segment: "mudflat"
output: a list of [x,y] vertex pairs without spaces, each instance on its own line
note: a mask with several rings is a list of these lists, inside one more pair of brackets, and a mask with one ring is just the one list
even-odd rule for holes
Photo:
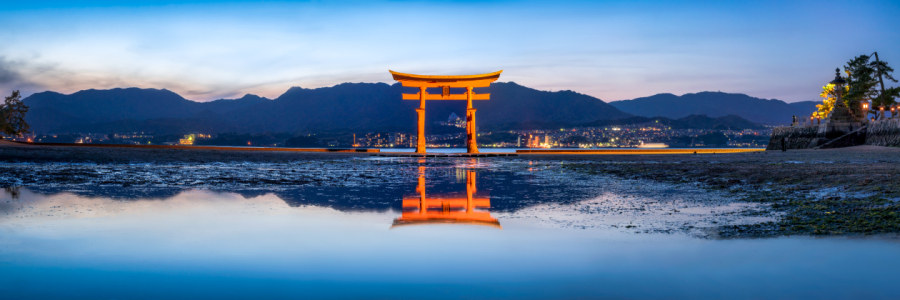
[[339,157],[368,156],[368,153],[322,152],[248,151],[232,150],[228,151],[184,148],[176,149],[132,148],[52,146],[24,144],[0,140],[0,162],[30,162],[34,163],[51,162],[81,162],[104,163],[155,163],[178,162],[196,162],[200,163],[245,161],[256,162],[285,162],[314,159],[327,159]]
[[[715,155],[675,155],[612,157],[586,156],[556,157],[566,162],[566,168],[572,171],[593,174],[607,174],[622,178],[632,178],[679,184],[696,184],[708,190],[724,191],[744,202],[765,204],[770,214],[778,215],[778,221],[727,227],[720,232],[719,236],[768,236],[806,234],[871,234],[900,232],[900,149],[875,146],[858,146],[845,148],[822,150],[797,150]],[[546,156],[533,159],[550,159]]]
[[[653,183],[704,190],[709,193],[695,197],[699,201],[717,202],[710,195],[753,207],[740,212],[738,217],[749,219],[762,217],[760,222],[717,223],[714,237],[723,238],[792,235],[900,234],[900,148],[859,146],[839,149],[774,151],[720,154],[638,155],[557,155],[527,154],[514,157],[467,159],[540,166],[534,169],[558,176],[576,178],[571,185],[599,187],[629,180],[634,187]],[[321,153],[171,149],[142,149],[21,145],[0,140],[0,186],[96,186],[221,189],[323,185],[348,185],[387,184],[405,178],[412,180],[414,165],[440,166],[455,158],[407,159],[389,163],[368,153]],[[564,194],[555,197],[583,198],[589,195]],[[673,230],[678,226],[662,226],[656,230]],[[678,212],[674,206],[665,210]]]

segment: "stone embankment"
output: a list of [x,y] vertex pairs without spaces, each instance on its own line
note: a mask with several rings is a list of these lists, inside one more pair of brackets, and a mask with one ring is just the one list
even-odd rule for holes
[[828,135],[824,135],[819,132],[819,126],[809,126],[779,127],[774,129],[772,136],[766,150],[782,150],[782,138],[784,138],[784,145],[787,150],[793,149],[836,148],[865,145],[900,147],[900,119],[887,119],[865,123],[864,127],[850,133],[839,136]]
[[[801,126],[799,127],[778,127],[774,129],[766,150],[800,149],[807,149],[812,142],[817,138],[818,126]],[[781,147],[783,143],[785,147]]]
[[900,147],[900,119],[887,119],[889,120],[878,121],[870,123],[868,127],[865,141],[865,145]]

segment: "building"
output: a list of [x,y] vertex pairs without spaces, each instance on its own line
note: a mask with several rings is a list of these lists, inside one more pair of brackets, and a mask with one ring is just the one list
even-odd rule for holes
[[194,142],[197,136],[195,135],[197,134],[187,134],[189,135],[185,135],[184,138],[180,139],[179,141],[179,145],[194,145]]

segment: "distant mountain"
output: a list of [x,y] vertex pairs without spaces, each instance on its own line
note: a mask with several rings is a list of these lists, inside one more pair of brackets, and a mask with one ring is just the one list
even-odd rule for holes
[[97,130],[91,132],[128,132],[124,129],[109,131],[118,125],[131,124],[127,128],[136,128],[155,127],[143,121],[154,119],[161,119],[155,122],[178,122],[182,119],[192,119],[205,112],[220,114],[243,109],[272,100],[248,94],[239,99],[222,99],[203,103],[188,100],[173,92],[163,89],[116,88],[108,90],[86,90],[67,95],[51,92],[36,93],[22,100],[30,109],[26,117],[33,131],[80,132],[84,130]]
[[[404,88],[399,84],[389,85],[381,83],[345,83],[332,87],[314,89],[292,88],[269,104],[238,112],[232,112],[226,115],[244,126],[261,131],[287,131],[348,129],[355,130],[366,130],[387,129],[411,131],[415,128],[417,101],[400,100],[400,93],[417,93],[416,89]],[[556,92],[539,91],[512,83],[494,83],[489,88],[477,89],[476,93],[491,93],[491,101],[474,101],[473,106],[478,110],[476,122],[480,126],[515,121],[538,121],[542,122],[565,121],[587,121],[602,118],[619,118],[631,116],[596,98],[568,91]],[[451,113],[465,117],[465,101],[426,101],[426,124],[447,120]],[[461,93],[462,91],[454,89],[452,93]],[[435,89],[428,93],[441,93]]]
[[[150,131],[159,133],[198,132],[212,133],[223,132],[288,132],[350,130],[391,130],[414,131],[418,102],[400,100],[400,93],[416,93],[415,89],[381,83],[345,83],[331,87],[308,89],[294,87],[272,101],[251,94],[238,99],[224,99],[208,102],[193,102],[167,90],[129,88],[105,90],[87,90],[68,95],[51,92],[37,93],[23,100],[32,108],[26,117],[36,132],[113,132]],[[477,121],[479,126],[518,121],[551,122],[585,122],[601,119],[625,118],[631,116],[596,98],[570,91],[553,92],[539,91],[512,83],[495,83],[490,88],[477,89],[476,93],[491,93],[491,101],[475,101],[474,106],[478,110]],[[465,101],[427,101],[426,106],[426,121],[429,125],[445,119],[452,113],[465,117]]]
[[744,94],[733,94],[718,92],[701,92],[679,96],[671,94],[662,94],[630,100],[615,101],[608,103],[620,110],[637,116],[652,117],[659,116],[676,119],[692,115],[706,115],[712,117],[719,117],[729,115],[736,115],[753,122],[764,124],[790,124],[793,115],[808,116],[815,110],[814,101],[808,101],[790,104],[780,100],[755,98]]
[[[34,131],[59,133],[74,132],[108,133],[141,131],[168,134],[192,132],[213,133],[231,132],[242,133],[275,132],[368,131],[414,131],[418,101],[400,100],[400,93],[417,93],[416,89],[381,83],[345,83],[330,87],[311,89],[294,87],[272,100],[249,94],[237,99],[223,99],[207,102],[190,101],[171,91],[156,89],[121,88],[106,90],[86,90],[67,95],[51,92],[36,93],[23,100],[31,107],[27,117]],[[477,93],[491,93],[491,101],[474,101],[479,128],[491,130],[518,129],[549,129],[579,126],[600,126],[658,122],[677,128],[716,129],[744,129],[759,128],[758,123],[776,124],[790,122],[790,115],[811,112],[817,102],[810,101],[788,104],[778,100],[759,99],[744,95],[708,92],[678,96],[665,94],[608,104],[596,98],[570,91],[549,92],[539,91],[510,82],[493,84],[488,88],[475,89]],[[465,116],[465,101],[427,101],[426,106],[426,122],[431,132],[451,132],[457,128],[435,125],[439,121],[446,121],[451,114]],[[454,89],[452,93],[462,93],[461,89]],[[436,88],[429,93],[441,93]]]
[[662,117],[646,118],[648,117],[634,117],[616,120],[600,120],[593,122],[581,124],[581,126],[600,127],[604,126],[625,125],[648,123],[657,123],[664,124],[674,129],[703,129],[726,130],[761,129],[765,127],[735,115],[730,115],[716,118],[712,118],[705,115],[691,115],[678,119],[673,119]]
[[563,128],[584,127],[601,127],[614,126],[633,125],[649,123],[656,123],[663,124],[673,129],[701,129],[724,130],[763,129],[766,128],[759,124],[749,121],[738,116],[730,115],[716,118],[712,118],[704,115],[691,115],[686,117],[678,119],[673,119],[662,117],[656,117],[650,118],[637,116],[619,119],[611,119],[597,120],[592,122],[578,123],[552,122],[514,122],[501,124],[497,124],[484,127],[487,130],[496,131],[519,130],[550,130]]
[[247,94],[240,99],[221,99],[203,103],[198,103],[197,107],[202,107],[203,110],[207,110],[219,114],[224,114],[230,112],[248,108],[255,105],[271,101],[270,99],[251,94]]

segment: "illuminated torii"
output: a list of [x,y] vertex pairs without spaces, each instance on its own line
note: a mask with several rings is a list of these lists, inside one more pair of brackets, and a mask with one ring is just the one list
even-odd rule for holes
[[[472,104],[472,100],[489,100],[491,94],[474,94],[473,88],[486,87],[498,79],[503,70],[491,73],[476,75],[421,75],[401,73],[389,70],[395,80],[401,82],[404,87],[419,87],[419,94],[402,94],[402,100],[420,100],[420,106],[416,110],[418,114],[418,135],[416,153],[426,153],[425,128],[425,100],[467,100],[466,118],[467,134],[467,153],[479,153],[476,140],[475,111]],[[450,94],[450,88],[466,88],[466,94]],[[442,94],[430,94],[426,93],[426,88],[442,88]]]

